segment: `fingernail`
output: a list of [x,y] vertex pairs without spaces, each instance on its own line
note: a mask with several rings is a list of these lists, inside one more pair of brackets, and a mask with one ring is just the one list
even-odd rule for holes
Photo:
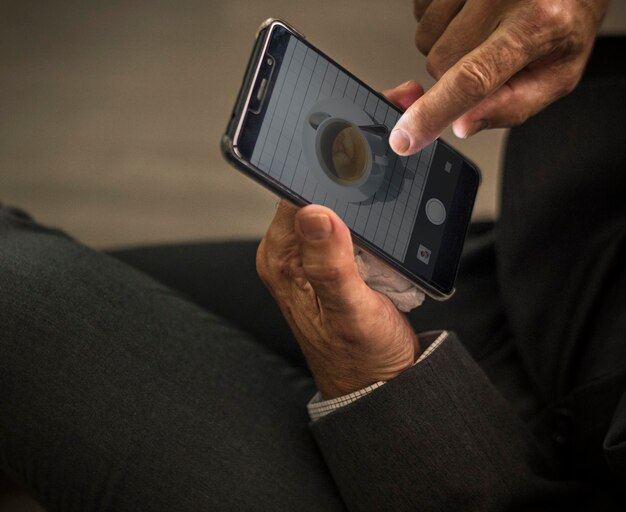
[[312,214],[308,215],[305,215],[299,218],[299,225],[302,232],[306,239],[314,241],[317,240],[322,240],[328,238],[332,232],[332,225],[328,216],[324,214]]
[[399,86],[402,88],[405,88],[414,83],[414,80],[409,80]]
[[389,143],[391,147],[396,153],[401,154],[405,153],[409,149],[410,145],[410,139],[407,133],[403,129],[396,128],[391,132],[389,139]]
[[462,132],[460,127],[456,125],[453,125],[453,131],[456,136],[461,139],[465,139],[471,136],[488,127],[488,122],[482,118],[482,120],[474,121],[470,126],[463,131]]
[[459,127],[457,124],[453,124],[452,129],[452,130],[456,137],[460,139],[466,139],[468,130],[464,128]]

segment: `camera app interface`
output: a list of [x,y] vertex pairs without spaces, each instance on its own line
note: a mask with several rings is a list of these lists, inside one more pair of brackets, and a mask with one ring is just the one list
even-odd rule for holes
[[[388,142],[389,135],[400,114],[316,51],[291,35],[279,49],[269,48],[268,53],[273,52],[272,88],[252,151],[251,163],[310,202],[327,206],[334,210],[352,230],[420,276],[428,279],[432,276],[455,186],[437,186],[439,180],[453,180],[461,165],[459,157],[452,152],[434,167],[433,159],[437,141],[411,157],[398,157],[390,148]],[[441,175],[430,186],[425,187],[434,171]]]

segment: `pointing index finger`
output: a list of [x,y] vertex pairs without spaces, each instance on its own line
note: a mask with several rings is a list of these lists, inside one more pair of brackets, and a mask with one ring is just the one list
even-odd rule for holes
[[434,86],[410,106],[397,123],[390,137],[390,145],[395,152],[401,155],[409,155],[415,153],[436,139],[444,129],[463,114],[491,95],[516,73],[523,68],[532,60],[524,45],[516,41],[512,33],[501,27],[495,32],[481,45],[465,56],[449,69]]

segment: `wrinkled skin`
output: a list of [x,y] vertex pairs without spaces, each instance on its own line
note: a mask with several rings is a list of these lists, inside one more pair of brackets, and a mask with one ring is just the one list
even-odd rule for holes
[[516,126],[552,102],[570,92],[579,81],[592,48],[597,31],[608,6],[607,0],[414,0],[414,13],[417,20],[416,45],[427,58],[427,69],[437,82],[426,94],[409,107],[397,124],[389,142],[398,154],[413,154],[432,141],[451,123],[456,135],[464,139],[486,128]]

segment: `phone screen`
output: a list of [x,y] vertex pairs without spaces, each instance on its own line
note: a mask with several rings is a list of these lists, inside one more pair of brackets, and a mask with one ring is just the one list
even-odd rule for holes
[[[262,77],[255,83],[238,148],[242,156],[258,169],[306,202],[324,205],[334,210],[351,230],[393,262],[446,294],[452,290],[460,253],[471,209],[455,220],[455,193],[464,174],[471,174],[463,157],[443,143],[436,141],[411,157],[399,157],[389,148],[388,137],[401,112],[364,84],[306,42],[280,26],[274,29],[262,56],[258,76]],[[457,197],[456,202],[467,200]]]

